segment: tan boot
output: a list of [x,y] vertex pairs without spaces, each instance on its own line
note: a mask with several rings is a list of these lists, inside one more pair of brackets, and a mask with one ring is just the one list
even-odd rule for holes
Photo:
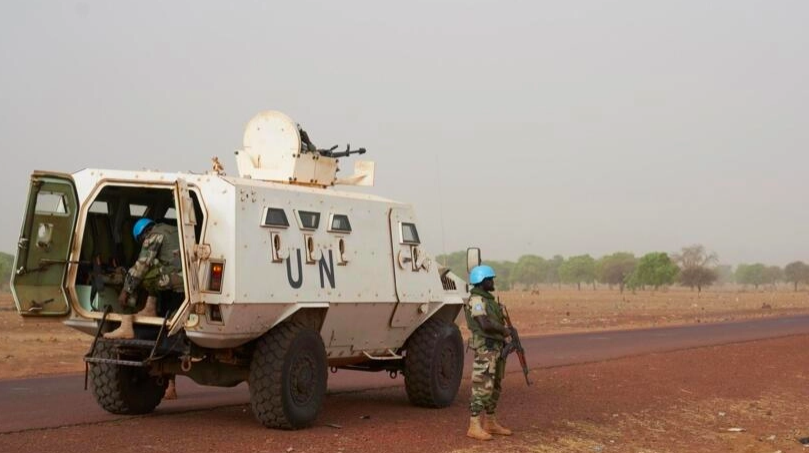
[[153,317],[157,316],[156,309],[156,303],[157,299],[153,296],[148,296],[144,308],[135,315],[143,317],[149,316],[147,317]]
[[174,377],[168,380],[168,385],[166,389],[164,394],[163,399],[169,400],[173,400],[178,398],[176,391],[176,386]]
[[132,339],[135,337],[133,329],[133,315],[121,315],[121,322],[119,327],[115,330],[111,332],[104,333],[103,337],[107,339]]
[[493,438],[489,433],[485,431],[481,425],[481,416],[477,415],[470,418],[470,423],[469,428],[467,434],[468,437],[479,440],[492,440]]
[[513,435],[510,429],[504,427],[498,423],[494,414],[487,414],[484,420],[483,426],[486,431],[491,434],[507,436]]

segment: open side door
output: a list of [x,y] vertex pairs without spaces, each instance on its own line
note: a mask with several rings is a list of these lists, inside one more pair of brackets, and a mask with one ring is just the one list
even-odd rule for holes
[[27,207],[18,244],[14,270],[12,274],[11,286],[16,306],[20,314],[26,316],[65,316],[71,312],[65,283],[79,208],[74,182],[71,175],[34,173],[31,178]]
[[175,185],[175,201],[182,258],[183,275],[185,291],[185,300],[178,312],[172,320],[169,335],[174,335],[184,327],[192,308],[201,301],[199,267],[199,258],[197,252],[195,230],[197,222],[193,201],[190,195],[187,182],[183,178],[178,178]]

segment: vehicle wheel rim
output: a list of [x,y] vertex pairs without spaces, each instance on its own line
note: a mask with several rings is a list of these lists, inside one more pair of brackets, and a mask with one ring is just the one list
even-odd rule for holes
[[298,404],[304,404],[309,402],[313,397],[315,390],[315,383],[316,367],[314,358],[309,355],[304,355],[298,357],[292,365],[290,372],[290,392],[293,400]]

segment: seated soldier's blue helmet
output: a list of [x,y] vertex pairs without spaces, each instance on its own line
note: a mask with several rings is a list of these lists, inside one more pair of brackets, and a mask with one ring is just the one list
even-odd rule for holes
[[154,224],[154,221],[148,218],[141,218],[134,224],[133,229],[133,235],[136,241],[139,241],[142,233],[150,226]]
[[487,265],[480,265],[473,268],[470,273],[470,284],[475,285],[481,283],[484,279],[489,278],[493,278],[496,276],[493,268]]

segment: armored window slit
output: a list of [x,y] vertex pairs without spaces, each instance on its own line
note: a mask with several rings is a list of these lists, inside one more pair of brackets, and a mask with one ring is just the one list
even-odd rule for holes
[[320,212],[302,211],[297,211],[296,210],[300,228],[304,230],[317,230],[319,226],[320,216]]
[[402,244],[419,245],[420,241],[416,226],[416,225],[412,223],[400,222],[400,235]]
[[331,214],[331,218],[329,222],[329,232],[340,233],[351,233],[352,229],[348,216],[343,214]]
[[288,228],[289,222],[284,210],[280,208],[275,208],[267,207],[264,211],[262,218],[261,226],[266,227]]

